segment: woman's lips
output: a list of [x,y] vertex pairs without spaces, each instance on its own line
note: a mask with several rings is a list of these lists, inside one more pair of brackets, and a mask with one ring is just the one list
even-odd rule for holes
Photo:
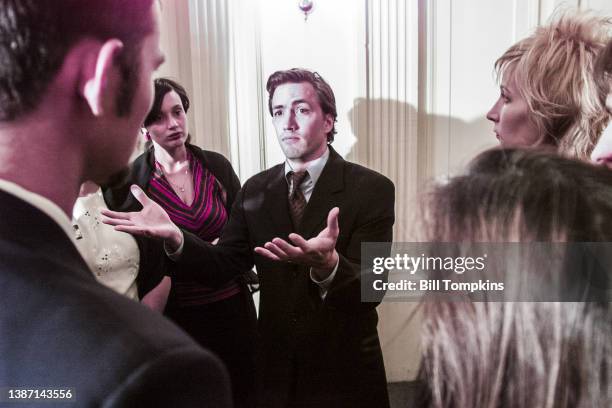
[[599,157],[596,159],[596,163],[600,165],[606,166],[607,168],[612,169],[612,154],[610,154],[605,156]]

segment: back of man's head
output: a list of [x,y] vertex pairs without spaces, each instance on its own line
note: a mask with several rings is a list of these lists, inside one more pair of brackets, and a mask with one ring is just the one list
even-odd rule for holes
[[36,108],[50,83],[58,72],[70,47],[81,39],[88,38],[103,41],[114,37],[123,43],[123,52],[118,57],[123,86],[117,100],[117,114],[122,115],[129,112],[136,85],[139,63],[138,45],[153,29],[150,13],[153,0],[0,0],[0,121],[12,121],[28,113]]

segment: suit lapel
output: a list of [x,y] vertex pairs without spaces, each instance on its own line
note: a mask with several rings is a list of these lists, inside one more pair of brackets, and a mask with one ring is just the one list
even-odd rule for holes
[[327,162],[316,184],[305,210],[304,216],[300,227],[298,233],[307,239],[318,233],[324,228],[329,211],[335,206],[339,205],[339,194],[344,188],[344,161],[340,155],[330,146],[330,154]]
[[271,177],[266,187],[266,191],[264,195],[264,203],[263,208],[265,208],[274,225],[277,235],[287,235],[293,231],[292,221],[289,214],[288,201],[288,186],[284,174],[284,164],[275,166],[271,171]]

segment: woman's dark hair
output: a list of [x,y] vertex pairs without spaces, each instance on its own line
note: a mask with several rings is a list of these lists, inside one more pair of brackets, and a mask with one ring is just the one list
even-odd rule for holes
[[328,83],[317,72],[313,72],[305,69],[297,68],[293,68],[288,70],[274,72],[268,79],[266,86],[269,96],[268,102],[269,112],[272,116],[272,99],[275,91],[278,86],[288,83],[300,83],[304,82],[312,85],[316,93],[318,101],[321,107],[323,114],[332,116],[333,120],[333,124],[332,128],[327,134],[327,142],[332,143],[336,134],[335,123],[337,120],[337,112],[335,98],[333,91]]
[[[579,408],[612,406],[612,310],[609,301],[536,302],[532,301],[480,302],[471,300],[470,296],[459,302],[437,300],[426,295],[422,303],[424,320],[422,334],[423,356],[421,373],[428,389],[430,407],[524,407]],[[562,157],[552,152],[535,149],[493,149],[475,158],[465,174],[452,178],[447,184],[435,187],[424,201],[422,239],[428,242],[538,242],[612,241],[612,172],[606,168]],[[499,275],[533,285],[534,275],[550,285],[565,279],[592,286],[587,268],[567,268],[567,252],[560,254],[560,263],[552,259],[542,268],[500,268]],[[529,266],[539,261],[536,251],[531,251],[520,261]],[[601,290],[609,294],[609,283]]]
[[190,101],[187,95],[185,88],[177,82],[169,78],[158,78],[154,80],[154,99],[152,107],[144,121],[144,126],[146,127],[153,123],[160,114],[163,100],[166,94],[172,91],[176,92],[180,98],[184,112],[187,113],[190,106]]

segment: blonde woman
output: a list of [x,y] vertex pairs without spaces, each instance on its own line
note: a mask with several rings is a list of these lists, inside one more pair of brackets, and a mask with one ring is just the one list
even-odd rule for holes
[[532,147],[542,145],[554,146],[562,154],[583,159],[588,158],[607,120],[603,105],[599,98],[593,70],[596,58],[609,39],[610,23],[609,19],[582,13],[565,13],[557,16],[547,25],[538,27],[533,34],[510,47],[494,64],[500,83],[500,96],[486,117],[494,123],[494,132],[502,145]]

